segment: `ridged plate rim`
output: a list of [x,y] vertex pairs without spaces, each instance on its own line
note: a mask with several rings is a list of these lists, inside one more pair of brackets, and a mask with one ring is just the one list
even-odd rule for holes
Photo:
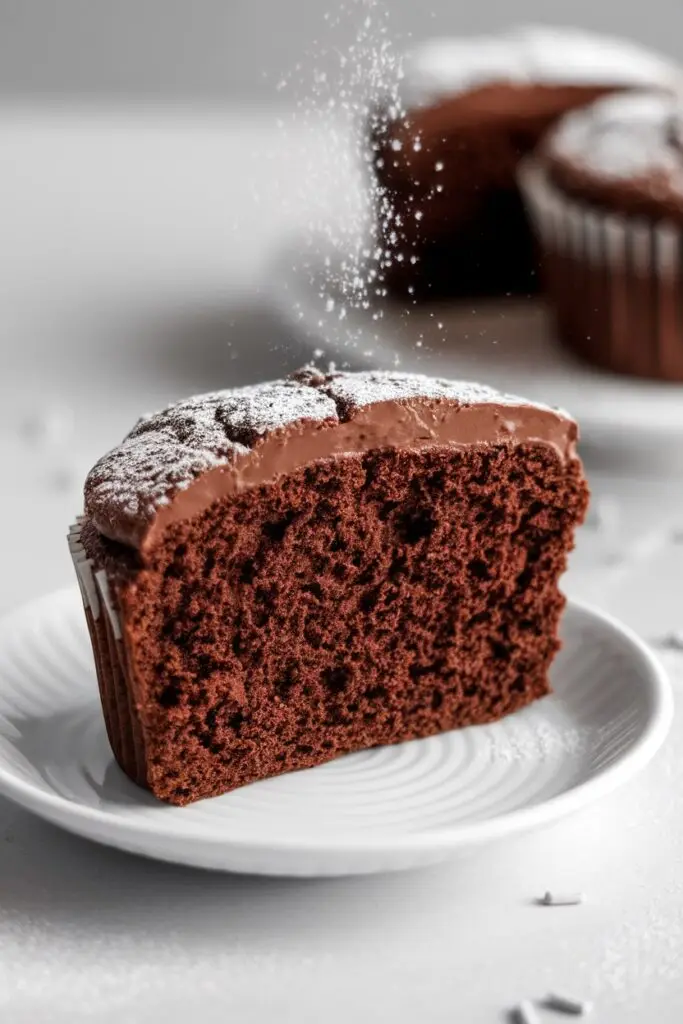
[[[197,864],[198,860],[169,849],[166,853],[154,845],[161,839],[180,840],[214,848],[220,847],[226,863],[217,869],[244,870],[229,863],[229,850],[277,856],[278,851],[290,856],[297,853],[357,857],[368,854],[389,859],[405,854],[421,855],[426,862],[457,851],[546,825],[576,811],[613,791],[643,769],[661,746],[669,730],[673,715],[673,698],[667,674],[652,650],[629,628],[604,611],[570,600],[565,611],[564,629],[587,627],[595,643],[606,637],[623,650],[642,683],[642,698],[647,704],[647,718],[641,730],[615,760],[563,792],[540,803],[467,824],[415,832],[345,834],[341,832],[275,837],[245,830],[231,836],[225,827],[186,826],[182,809],[168,807],[168,817],[157,816],[153,821],[122,819],[112,812],[80,804],[27,782],[0,762],[0,793],[39,816],[70,831],[102,843],[157,858]],[[75,599],[74,588],[65,588],[37,600],[0,619],[0,636],[8,629],[23,629],[29,621],[39,621],[62,602]],[[0,712],[0,727],[11,722]],[[273,874],[289,872],[273,870]]]

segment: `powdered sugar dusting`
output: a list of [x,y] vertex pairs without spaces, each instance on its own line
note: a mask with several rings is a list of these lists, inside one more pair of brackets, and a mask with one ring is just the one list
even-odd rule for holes
[[222,455],[225,441],[230,446],[239,445],[251,447],[259,437],[297,421],[336,419],[336,407],[333,401],[322,393],[295,380],[271,382],[192,397],[141,421],[130,434],[131,439],[148,431],[169,431],[180,441]]
[[550,154],[561,159],[576,161],[586,170],[614,180],[623,180],[656,174],[663,176],[671,188],[683,195],[683,105],[672,97],[660,93],[646,92],[608,97],[586,108],[575,111],[565,117],[550,138],[548,145]]
[[[224,436],[221,443],[222,455],[201,446],[194,447],[180,441],[170,432],[159,430],[142,436],[130,437],[98,462],[88,476],[86,483],[86,511],[105,534],[124,534],[139,523],[143,525],[151,521],[159,508],[168,503],[173,492],[185,488],[202,473],[228,462],[230,457],[248,450],[242,446],[231,444]],[[116,530],[112,530],[111,522],[121,524]]]
[[324,394],[292,381],[277,381],[259,385],[196,396],[173,405],[162,411],[142,418],[121,445],[98,461],[86,480],[86,510],[103,533],[117,537],[136,535],[153,519],[158,509],[169,502],[174,493],[187,487],[201,474],[234,461],[236,457],[247,453],[260,436],[297,421],[337,419],[335,403]]
[[582,755],[591,747],[594,741],[587,733],[585,729],[556,725],[550,721],[539,721],[527,730],[517,729],[508,731],[492,730],[488,733],[488,758],[495,763],[506,763],[544,761]]
[[495,402],[496,404],[529,405],[524,399],[502,394],[487,386],[465,381],[452,381],[440,378],[433,378],[418,374],[400,374],[390,371],[370,371],[356,374],[342,374],[335,376],[324,386],[324,390],[337,401],[349,405],[361,406],[386,401],[399,401],[417,397],[454,400],[464,405]]
[[142,418],[121,445],[99,460],[86,479],[85,506],[101,533],[127,543],[140,537],[161,507],[168,503],[177,491],[187,488],[198,476],[212,469],[232,463],[238,456],[246,454],[264,435],[302,421],[335,423],[349,415],[349,410],[379,402],[420,397],[451,400],[462,404],[489,403],[527,405],[522,399],[501,395],[492,389],[467,382],[454,382],[421,376],[381,372],[322,375],[314,370],[304,370],[290,379],[206,394],[181,401],[162,411]]

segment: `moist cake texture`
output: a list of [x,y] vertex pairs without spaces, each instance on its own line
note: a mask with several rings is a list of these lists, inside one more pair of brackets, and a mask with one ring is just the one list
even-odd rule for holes
[[70,538],[92,637],[104,712],[113,752],[126,774],[163,800],[180,805],[289,770],[309,767],[351,751],[496,719],[548,693],[548,669],[558,647],[557,628],[564,601],[557,584],[587,503],[587,489],[575,448],[577,426],[561,412],[472,385],[396,373],[324,374],[308,369],[285,381],[203,395],[140,421],[125,441],[94,466],[85,485],[85,513]]

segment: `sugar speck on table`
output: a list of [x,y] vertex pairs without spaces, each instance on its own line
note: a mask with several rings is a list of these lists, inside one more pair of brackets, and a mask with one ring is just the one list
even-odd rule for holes
[[560,994],[552,993],[546,997],[543,1003],[544,1008],[568,1015],[577,1016],[584,1016],[590,1013],[592,1009],[592,1003],[588,1001],[571,998]]

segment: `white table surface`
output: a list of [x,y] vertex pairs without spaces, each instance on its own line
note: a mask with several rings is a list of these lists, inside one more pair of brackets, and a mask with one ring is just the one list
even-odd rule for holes
[[[599,1024],[679,1024],[683,1008],[683,655],[667,652],[679,713],[666,747],[642,777],[575,819],[432,870],[402,875],[308,882],[211,875],[137,859],[73,838],[0,799],[0,1017],[9,1024],[186,1021],[309,1024],[375,1021],[474,1024],[504,1020],[506,1006],[553,989],[593,1000]],[[15,111],[0,112],[0,458],[2,465],[0,612],[72,580],[64,533],[79,505],[81,480],[94,459],[121,437],[139,412],[186,393],[281,374],[306,358],[301,344],[285,337],[267,306],[267,266],[294,226],[319,215],[335,183],[320,173],[314,188],[302,186],[301,167],[314,165],[318,137],[303,128],[282,137],[268,114]],[[683,526],[683,476],[625,462],[615,468],[609,452],[600,452],[587,465],[597,502],[612,502],[618,513],[614,528],[583,530],[565,588],[621,617],[649,640],[683,627],[683,543],[673,537]],[[547,889],[585,890],[589,901],[581,907],[549,910],[532,904]],[[41,442],[31,428],[44,405],[56,424]]]

